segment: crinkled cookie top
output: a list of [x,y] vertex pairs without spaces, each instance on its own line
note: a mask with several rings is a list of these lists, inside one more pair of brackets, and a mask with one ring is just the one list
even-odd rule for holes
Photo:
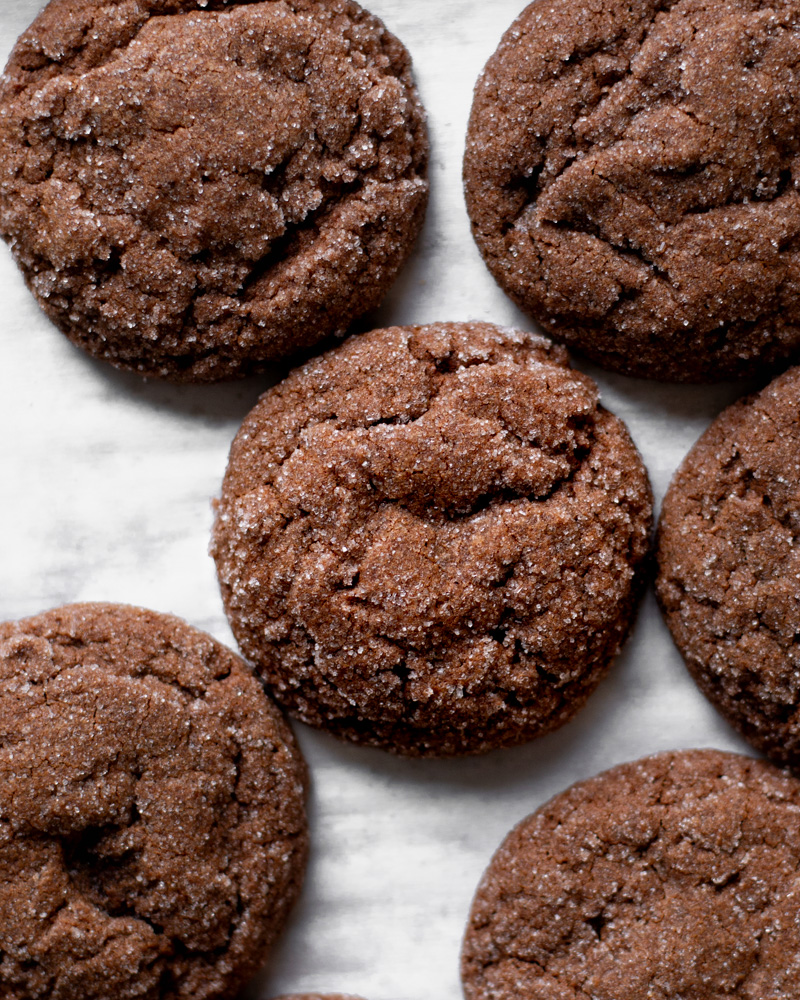
[[0,994],[7,1000],[214,1000],[233,997],[262,962],[299,889],[305,863],[304,766],[287,726],[243,661],[208,636],[172,617],[116,605],[74,605],[0,627]]
[[52,0],[16,45],[0,87],[0,226],[42,307],[74,342],[119,366],[175,379],[205,381],[232,375],[340,332],[382,297],[411,248],[426,205],[427,140],[423,113],[411,76],[409,54],[378,20],[347,0]]
[[472,752],[527,739],[554,727],[573,715],[602,675],[628,629],[633,610],[638,568],[647,547],[651,505],[646,473],[623,424],[599,405],[595,383],[569,368],[564,350],[537,336],[477,323],[389,329],[362,335],[297,371],[265,395],[246,419],[234,443],[217,514],[213,546],[228,616],[240,644],[281,702],[301,719],[348,738],[416,755]]
[[478,245],[500,285],[549,332],[611,369],[646,377],[698,381],[743,375],[795,352],[800,344],[800,139],[800,6],[793,0],[673,0],[535,0],[510,28],[477,84],[464,165],[468,205]]
[[483,877],[474,902],[464,944],[462,973],[466,1000],[698,1000],[794,998],[800,975],[800,930],[797,919],[797,896],[800,884],[800,783],[762,762],[722,752],[698,750],[664,754],[616,767],[557,796],[518,826],[505,840]]
[[657,592],[669,627],[691,671],[703,691],[748,740],[779,763],[800,766],[800,440],[800,368],[793,368],[754,396],[739,401],[721,415],[695,445],[678,470],[664,501],[659,528]]

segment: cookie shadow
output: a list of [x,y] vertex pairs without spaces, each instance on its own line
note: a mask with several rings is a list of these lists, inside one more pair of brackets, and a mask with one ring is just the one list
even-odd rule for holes
[[82,362],[88,367],[99,396],[111,400],[124,399],[130,404],[199,421],[211,426],[241,421],[252,408],[261,394],[284,378],[289,370],[289,365],[275,365],[257,375],[250,375],[238,380],[198,384],[185,384],[147,377],[114,368],[106,362],[85,354]]

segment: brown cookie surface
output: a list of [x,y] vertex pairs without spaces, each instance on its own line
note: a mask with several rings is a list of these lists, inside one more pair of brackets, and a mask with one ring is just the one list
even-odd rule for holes
[[800,75],[796,55],[800,39],[800,8],[795,0],[639,0],[611,4],[596,0],[535,0],[509,29],[476,86],[464,167],[468,208],[478,246],[498,283],[552,335],[581,350],[601,365],[627,374],[671,380],[705,381],[745,374],[797,352],[800,340]]
[[0,994],[6,1000],[208,1000],[233,997],[262,962],[298,891],[305,864],[304,765],[287,726],[241,659],[203,633],[170,616],[118,605],[89,604],[64,607],[21,622],[0,624]]
[[211,543],[228,615],[238,642],[280,700],[297,718],[348,739],[415,755],[461,754],[521,742],[556,727],[573,715],[598,682],[626,634],[634,611],[639,567],[647,547],[652,503],[646,473],[623,424],[598,404],[597,387],[589,378],[568,368],[566,352],[539,336],[477,323],[387,329],[364,334],[296,371],[264,396],[244,422],[233,445]]
[[659,528],[657,594],[672,635],[698,685],[745,738],[780,763],[800,766],[800,545],[800,368],[795,368],[776,379],[757,395],[741,400],[723,412],[692,449],[675,476],[664,501]]
[[797,920],[797,893],[800,886],[800,784],[763,762],[716,751],[686,751],[664,754],[616,767],[555,797],[516,828],[503,843],[483,877],[474,902],[464,944],[462,972],[466,1000],[644,1000],[648,998],[795,1000],[800,979],[800,931]]
[[408,53],[378,19],[346,0],[52,0],[15,47],[0,86],[0,227],[43,310],[76,344],[122,368],[178,380],[205,381],[231,377],[339,333],[382,298],[406,258],[422,222],[427,195],[427,138],[423,112],[412,80]]

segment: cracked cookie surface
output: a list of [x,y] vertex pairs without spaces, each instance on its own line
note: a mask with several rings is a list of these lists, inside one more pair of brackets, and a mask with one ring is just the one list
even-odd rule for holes
[[262,962],[300,887],[306,859],[305,768],[287,725],[241,659],[207,635],[170,616],[118,605],[71,605],[23,621],[0,624],[0,992],[5,1000],[218,1000],[233,997]]
[[407,256],[422,222],[427,196],[427,139],[423,111],[412,80],[408,52],[379,20],[348,0],[53,0],[16,44],[0,86],[0,227],[43,310],[76,344],[120,367],[177,380],[207,381],[234,376],[343,332],[356,317],[379,303]]
[[665,1000],[679,996],[688,1000],[764,1000],[795,1000],[800,979],[800,932],[797,921],[797,894],[800,889],[800,784],[766,763],[727,753],[697,750],[663,754],[620,766],[562,792],[515,828],[495,855],[477,891],[464,943],[462,974],[466,1000]]
[[800,490],[800,368],[793,368],[756,395],[735,403],[715,421],[686,457],[665,497],[659,526],[657,594],[672,635],[699,687],[747,740],[780,763],[800,767]]
[[568,368],[566,351],[535,335],[477,323],[387,329],[365,333],[295,372],[264,396],[244,422],[232,447],[211,543],[227,612],[238,643],[282,704],[301,720],[348,739],[414,755],[455,755],[518,743],[557,727],[574,714],[602,676],[630,627],[650,527],[651,499],[645,470],[623,424],[598,404],[597,387],[589,378]]
[[606,367],[632,375],[673,380],[704,381],[747,374],[797,352],[800,347],[800,147],[800,6],[793,0],[637,0],[619,5],[593,0],[535,0],[509,29],[477,84],[464,164],[468,208],[478,246],[500,286],[552,334]]

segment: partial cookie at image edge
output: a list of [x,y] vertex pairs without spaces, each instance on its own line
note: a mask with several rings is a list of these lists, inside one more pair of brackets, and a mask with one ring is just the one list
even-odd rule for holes
[[300,890],[307,856],[306,767],[287,724],[242,660],[215,640],[175,617],[122,605],[82,604],[58,608],[26,620],[0,624],[0,867],[6,872],[0,945],[5,956],[0,976],[7,1000],[105,1000],[110,991],[122,1000],[231,1000],[263,963]]
[[630,1000],[646,995],[655,982],[665,996],[717,997],[723,992],[740,998],[792,997],[800,968],[800,932],[795,919],[798,865],[800,861],[800,782],[763,761],[714,750],[689,750],[663,753],[609,769],[558,794],[512,830],[490,862],[475,895],[463,944],[462,979],[466,1000],[571,1000],[577,995]]
[[576,0],[536,0],[510,26],[476,84],[464,162],[467,205],[475,239],[489,269],[504,291],[548,333],[606,368],[633,376],[671,381],[705,382],[750,375],[776,366],[800,350],[800,296],[796,275],[800,259],[800,198],[796,182],[800,151],[800,80],[794,56],[800,35],[800,12],[784,0],[761,11],[743,0],[661,4],[653,0],[607,6]]
[[698,686],[724,716],[751,744],[781,765],[800,766],[800,674],[798,590],[800,575],[800,505],[800,368],[792,368],[757,393],[732,404],[711,425],[684,459],[665,496],[659,523],[657,595],[670,632]]
[[292,7],[272,1],[222,3],[218,0],[172,0],[167,9],[155,0],[123,5],[105,0],[52,0],[17,43],[0,84],[0,228],[41,308],[76,345],[121,368],[177,381],[204,382],[240,376],[345,332],[357,317],[378,305],[409,255],[422,224],[428,193],[426,124],[406,49],[377,19],[350,0],[296,0]]

